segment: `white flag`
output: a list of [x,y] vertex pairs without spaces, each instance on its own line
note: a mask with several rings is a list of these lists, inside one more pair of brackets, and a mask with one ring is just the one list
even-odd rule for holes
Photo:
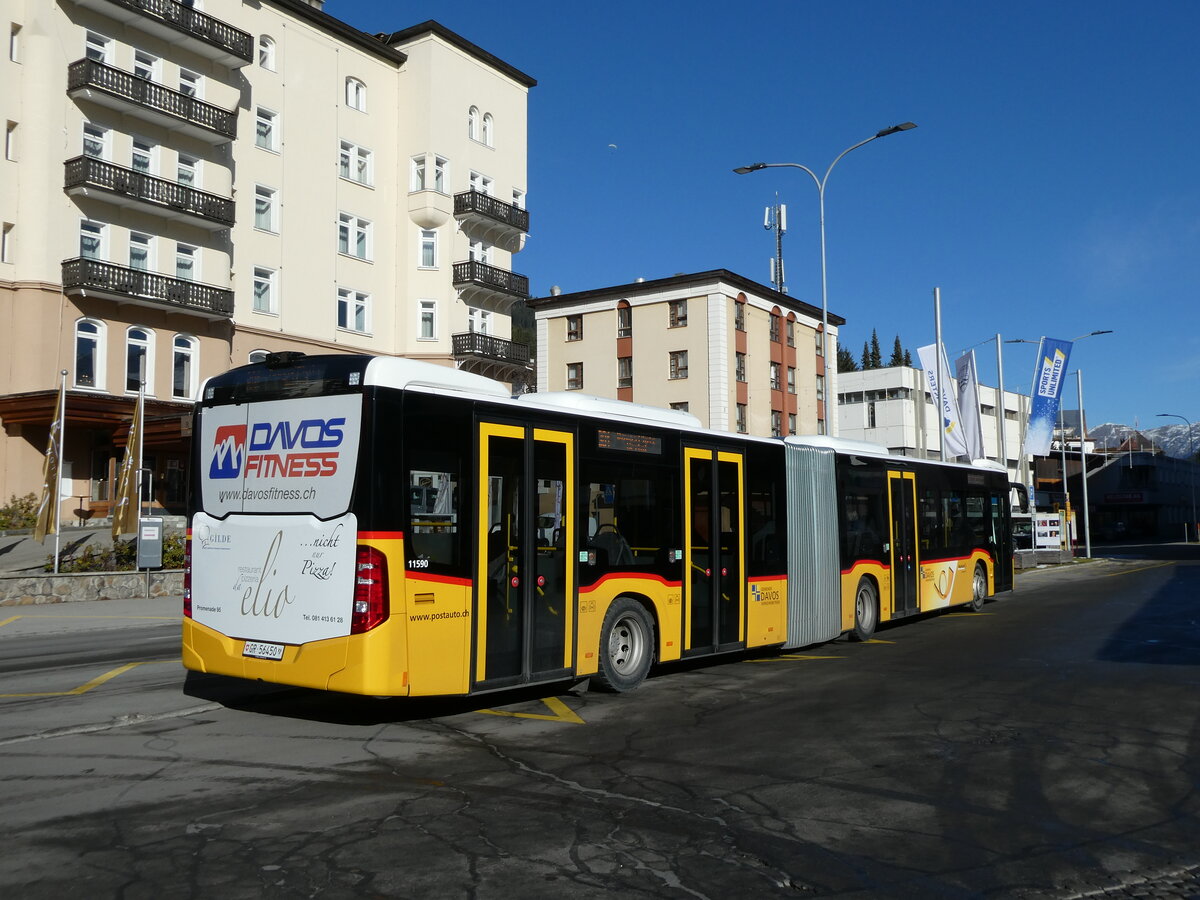
[[956,370],[959,405],[965,441],[969,451],[968,455],[973,460],[986,458],[982,430],[982,423],[978,395],[978,379],[974,351],[970,350],[956,361]]
[[941,437],[946,457],[969,456],[969,450],[963,436],[958,404],[958,394],[956,382],[951,376],[944,348],[936,348],[932,344],[919,348],[918,354],[925,371],[926,383],[935,406],[939,410]]

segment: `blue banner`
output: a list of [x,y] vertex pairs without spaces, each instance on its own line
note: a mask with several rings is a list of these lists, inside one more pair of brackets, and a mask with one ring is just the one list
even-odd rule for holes
[[1063,381],[1067,370],[1072,342],[1048,338],[1043,338],[1036,361],[1031,396],[1030,414],[1024,449],[1025,454],[1031,456],[1044,456],[1048,454],[1059,408]]

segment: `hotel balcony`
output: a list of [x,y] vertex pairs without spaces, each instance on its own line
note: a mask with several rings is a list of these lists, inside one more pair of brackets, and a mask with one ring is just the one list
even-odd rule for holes
[[76,4],[173,43],[181,44],[191,51],[228,68],[238,68],[253,61],[254,40],[253,36],[177,0],[75,0]]
[[180,219],[212,231],[234,226],[235,206],[233,200],[87,156],[79,156],[65,162],[65,191],[73,197],[96,197],[120,206],[133,207],[171,219]]
[[100,260],[80,257],[62,262],[62,275],[64,291],[69,296],[95,296],[126,303],[199,315],[210,319],[226,319],[232,317],[234,306],[234,292],[210,285],[174,278],[153,272],[129,268]]
[[473,239],[485,241],[509,252],[518,252],[529,229],[529,214],[526,210],[476,190],[454,194],[454,216],[460,223],[464,232]]
[[517,303],[530,297],[528,277],[474,260],[453,264],[453,286],[458,289],[463,300],[470,305],[505,314]]
[[85,58],[71,63],[68,70],[68,95],[76,99],[88,100],[134,116],[172,131],[177,131],[214,144],[223,144],[236,138],[237,111],[229,111],[100,62]]
[[452,352],[458,368],[517,385],[522,385],[532,381],[533,371],[530,365],[530,353],[527,345],[477,332],[452,334]]

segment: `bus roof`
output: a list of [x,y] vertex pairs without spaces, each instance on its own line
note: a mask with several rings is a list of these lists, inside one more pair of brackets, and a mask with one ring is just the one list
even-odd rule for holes
[[517,399],[521,404],[538,408],[632,421],[648,424],[695,430],[703,429],[702,423],[697,417],[687,412],[591,395],[570,392],[544,392],[522,395]]
[[398,389],[422,387],[445,391],[508,399],[512,396],[510,389],[502,383],[478,374],[418,360],[394,357],[372,357],[367,364],[363,380],[365,385],[373,385]]

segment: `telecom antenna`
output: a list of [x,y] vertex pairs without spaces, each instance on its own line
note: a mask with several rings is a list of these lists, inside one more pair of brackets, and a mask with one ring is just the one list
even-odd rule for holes
[[782,238],[786,230],[786,205],[780,203],[777,192],[775,204],[766,208],[764,218],[764,230],[775,230],[776,242],[776,254],[770,263],[771,281],[777,291],[787,294],[785,282],[782,246]]

